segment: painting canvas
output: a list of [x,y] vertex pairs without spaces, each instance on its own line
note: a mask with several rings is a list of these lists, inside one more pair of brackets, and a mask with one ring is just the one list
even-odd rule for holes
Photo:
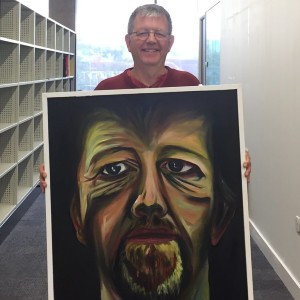
[[242,164],[245,153],[241,91],[239,86],[223,85],[212,87],[190,87],[59,93],[43,94],[45,149],[45,164],[48,186],[46,191],[47,241],[49,299],[75,299],[168,300],[173,299],[186,300],[253,299],[247,201],[247,185]]

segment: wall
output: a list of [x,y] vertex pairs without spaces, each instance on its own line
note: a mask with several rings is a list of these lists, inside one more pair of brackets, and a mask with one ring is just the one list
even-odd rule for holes
[[75,31],[76,27],[75,25],[76,5],[76,0],[49,0],[49,17],[53,19],[59,23]]
[[221,76],[221,83],[242,83],[243,91],[246,144],[251,153],[253,168],[251,182],[249,186],[249,204],[252,229],[252,235],[277,272],[296,299],[300,299],[300,236],[296,231],[295,219],[296,215],[300,216],[299,176],[300,172],[300,71],[300,41],[299,36],[300,20],[299,16],[300,6],[299,0],[222,0],[222,7]]
[[21,0],[17,1],[21,3],[33,10],[37,12],[43,16],[48,17],[65,26],[74,31],[76,27],[75,23],[76,7],[76,0]]
[[219,0],[198,0],[198,12],[200,17],[201,17],[206,14],[204,13],[206,12],[210,9],[216,4],[221,1]]
[[48,17],[49,9],[49,0],[19,0],[17,1],[23,4],[29,8],[33,10],[41,15],[45,17]]

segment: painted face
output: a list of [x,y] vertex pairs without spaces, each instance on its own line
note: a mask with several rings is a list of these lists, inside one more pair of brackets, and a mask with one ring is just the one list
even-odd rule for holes
[[111,286],[114,291],[118,290],[122,299],[173,299],[182,294],[205,265],[210,236],[210,223],[213,200],[213,169],[208,150],[208,139],[209,123],[203,116],[195,118],[176,117],[166,125],[156,124],[152,127],[151,134],[140,133],[130,125],[126,126],[116,119],[96,122],[88,130],[78,171],[79,194],[80,198],[82,224],[88,224],[97,256],[101,280],[107,286]]
[[[152,34],[145,40],[140,40],[135,34],[126,36],[125,38],[128,50],[132,54],[135,66],[143,67],[144,65],[150,66],[154,66],[163,67],[165,63],[166,57],[172,46],[174,41],[174,36],[168,36],[164,39],[158,39]],[[167,21],[165,17],[147,17],[137,16],[134,23],[134,32],[151,31],[155,31],[160,32],[164,34],[168,34],[168,25]]]

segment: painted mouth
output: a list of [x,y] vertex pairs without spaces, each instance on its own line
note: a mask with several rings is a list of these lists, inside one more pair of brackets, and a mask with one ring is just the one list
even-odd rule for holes
[[140,228],[142,229],[138,229],[131,231],[127,237],[127,241],[130,243],[141,244],[155,244],[166,243],[171,241],[176,240],[176,235],[168,229],[162,228],[151,229],[149,228]]

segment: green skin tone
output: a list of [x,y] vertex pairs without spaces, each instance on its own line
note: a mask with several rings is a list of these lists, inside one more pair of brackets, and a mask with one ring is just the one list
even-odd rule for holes
[[[188,274],[190,280],[185,292],[181,292],[182,299],[209,299],[207,252],[210,235],[210,227],[213,199],[213,167],[209,156],[207,144],[207,134],[210,123],[202,116],[193,119],[177,118],[162,130],[157,132],[147,141],[130,128],[126,128],[114,117],[109,120],[95,122],[89,129],[85,139],[84,148],[77,174],[78,179],[80,203],[80,213],[73,215],[73,221],[78,233],[78,239],[85,244],[85,238],[81,232],[85,222],[86,214],[90,206],[97,200],[101,204],[97,204],[98,209],[93,215],[93,237],[98,259],[98,267],[101,279],[101,291],[103,299],[122,299],[115,290],[113,281],[105,275],[113,272],[111,267],[115,262],[122,237],[126,236],[140,217],[138,210],[141,204],[150,207],[157,203],[162,209],[163,213],[159,217],[172,228],[174,235],[181,236],[187,244],[188,254],[190,264]],[[166,294],[176,290],[186,269],[185,262],[180,263],[180,250],[176,238],[167,241],[156,236],[151,236],[148,232],[146,238],[141,236],[126,243],[129,252],[128,257],[136,257],[139,247],[145,249],[145,255],[134,262],[128,259],[129,263],[135,267],[137,272],[142,274],[150,283],[152,271],[158,274],[166,274],[165,268],[173,266],[174,270],[168,273],[168,278],[162,278],[159,287],[153,288],[156,293],[158,289],[164,290]],[[161,270],[153,271],[146,261],[149,255],[149,239],[158,249],[155,255],[163,257],[166,262],[160,266]],[[137,278],[131,274],[130,278],[136,281],[131,287],[136,286],[143,288],[143,282],[139,282]],[[147,215],[147,228],[157,226],[152,222],[153,217]],[[111,201],[100,201],[105,196]],[[172,266],[172,257],[176,257],[175,262]],[[170,273],[175,279],[170,282]],[[137,195],[136,199],[131,201],[133,195]]]

